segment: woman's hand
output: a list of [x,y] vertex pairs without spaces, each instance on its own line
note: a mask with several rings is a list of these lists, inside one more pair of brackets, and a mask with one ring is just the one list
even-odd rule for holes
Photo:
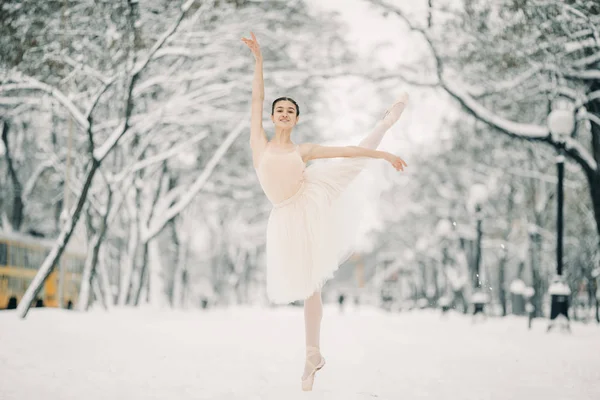
[[256,61],[262,61],[262,56],[259,44],[255,36],[251,31],[251,35],[252,39],[243,38],[241,39],[250,49],[255,57]]
[[394,168],[398,171],[403,171],[405,166],[407,166],[406,162],[399,157],[393,154],[389,153],[387,153],[385,157],[386,160],[391,163]]

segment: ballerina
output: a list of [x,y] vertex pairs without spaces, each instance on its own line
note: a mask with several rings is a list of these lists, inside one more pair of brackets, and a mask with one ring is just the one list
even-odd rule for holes
[[[262,125],[264,94],[263,71],[263,59],[256,36],[251,31],[251,39],[241,38],[255,56],[255,67],[252,90],[250,145],[252,153],[253,165],[264,193],[273,205],[268,222],[266,236],[266,275],[267,295],[270,301],[276,304],[286,304],[299,300],[304,300],[306,360],[301,382],[302,390],[312,391],[315,373],[326,364],[320,350],[320,329],[323,311],[322,307],[321,290],[324,283],[332,277],[339,266],[351,253],[357,225],[354,218],[360,211],[345,191],[364,168],[368,159],[382,159],[387,161],[398,171],[403,171],[407,164],[400,157],[387,152],[376,150],[384,135],[399,118],[408,102],[408,95],[403,92],[369,134],[356,146],[324,146],[312,143],[295,144],[291,139],[293,128],[299,122],[300,108],[296,101],[288,97],[281,97],[274,100],[271,107],[271,119],[275,127],[275,133],[272,139],[268,140]],[[308,161],[340,157],[340,163],[313,163],[307,167]]]

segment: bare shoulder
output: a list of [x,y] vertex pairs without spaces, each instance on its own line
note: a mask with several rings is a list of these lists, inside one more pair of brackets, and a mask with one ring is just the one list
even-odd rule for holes
[[298,145],[298,150],[302,158],[305,162],[309,160],[312,152],[317,145],[313,143],[303,143]]

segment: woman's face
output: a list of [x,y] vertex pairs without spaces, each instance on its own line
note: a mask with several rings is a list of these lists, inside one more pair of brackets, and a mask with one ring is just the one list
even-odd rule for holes
[[299,119],[296,115],[296,106],[292,102],[285,100],[281,100],[275,104],[273,115],[271,116],[272,120],[276,127],[279,127],[289,129],[294,127],[297,123]]

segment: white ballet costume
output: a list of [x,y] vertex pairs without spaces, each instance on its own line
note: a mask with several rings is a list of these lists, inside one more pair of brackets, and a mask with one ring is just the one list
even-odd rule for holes
[[[280,152],[267,145],[259,154],[256,171],[261,187],[273,206],[267,225],[266,240],[266,273],[267,295],[270,301],[276,304],[285,304],[305,299],[321,289],[325,282],[330,279],[341,264],[352,254],[358,231],[357,217],[361,214],[361,198],[345,191],[366,165],[368,158],[342,158],[333,163],[317,160],[307,167],[296,147],[293,151]],[[408,100],[408,95],[403,94],[358,146],[374,149],[378,147],[384,135],[399,118]]]

